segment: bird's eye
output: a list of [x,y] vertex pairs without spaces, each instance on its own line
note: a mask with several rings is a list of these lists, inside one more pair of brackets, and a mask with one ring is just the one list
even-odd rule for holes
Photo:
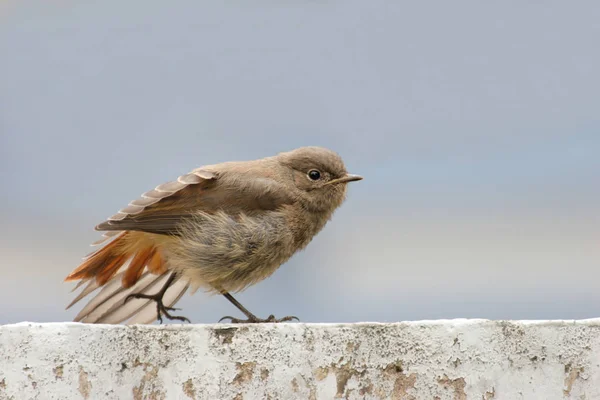
[[321,178],[321,173],[317,170],[311,170],[308,172],[308,176],[311,180],[315,181]]

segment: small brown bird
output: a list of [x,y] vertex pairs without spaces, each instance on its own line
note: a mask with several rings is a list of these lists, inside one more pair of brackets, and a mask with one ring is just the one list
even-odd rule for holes
[[224,316],[232,322],[274,322],[289,321],[297,317],[276,318],[272,315],[265,319],[258,318],[239,303],[230,293],[240,291],[268,277],[297,251],[304,248],[322,228],[345,199],[347,182],[361,180],[360,176],[348,174],[341,158],[330,150],[318,147],[305,147],[258,160],[241,162],[229,162],[201,167],[171,182],[160,185],[97,226],[96,230],[107,232],[94,245],[104,243],[103,247],[87,256],[79,267],[66,277],[66,281],[81,280],[74,290],[88,283],[67,309],[97,289],[102,288],[75,317],[75,321],[91,323],[149,323],[157,319],[162,323],[162,317],[189,322],[186,317],[170,315],[174,305],[189,288],[193,291],[202,288],[210,292],[222,294],[246,316],[247,320]]

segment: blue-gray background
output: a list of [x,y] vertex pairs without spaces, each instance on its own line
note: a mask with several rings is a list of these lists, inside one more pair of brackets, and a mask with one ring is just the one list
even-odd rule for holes
[[[298,1],[165,1],[6,0],[0,3],[0,238],[0,322],[70,320],[77,310],[62,310],[72,297],[64,278],[99,236],[92,227],[144,192],[195,167],[221,161],[259,158],[304,145],[323,145],[342,154],[350,171],[364,175],[366,180],[351,185],[348,200],[314,242],[269,279],[238,295],[241,302],[259,315],[296,313],[303,321],[386,321],[462,317],[507,318],[579,318],[600,316],[600,23],[600,4],[595,1],[500,2]],[[239,315],[225,299],[197,294],[180,302],[193,322],[213,322],[225,314]]]

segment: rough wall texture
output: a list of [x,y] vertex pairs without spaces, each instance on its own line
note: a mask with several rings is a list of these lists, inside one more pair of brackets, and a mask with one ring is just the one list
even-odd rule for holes
[[600,399],[600,319],[583,321],[510,322],[475,320],[432,321],[386,324],[290,324],[242,326],[222,325],[114,326],[65,323],[46,324],[28,323],[0,326],[0,399],[331,399],[335,398],[448,399]]

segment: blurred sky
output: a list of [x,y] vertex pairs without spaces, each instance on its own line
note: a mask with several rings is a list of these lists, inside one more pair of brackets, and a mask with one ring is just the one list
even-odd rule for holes
[[[63,311],[73,295],[64,279],[99,236],[92,228],[143,192],[203,164],[259,158],[304,145],[324,145],[342,154],[350,172],[362,174],[366,180],[352,184],[347,201],[312,243],[267,280],[236,296],[258,316],[296,314],[305,322],[386,321],[465,317],[508,319],[583,318],[600,316],[600,29],[600,3],[593,1],[416,2],[347,0],[341,1],[178,1],[3,0],[0,4],[0,267],[0,322],[71,320],[82,305]],[[225,314],[240,315],[225,299],[198,293],[179,302],[193,322],[215,322]]]

